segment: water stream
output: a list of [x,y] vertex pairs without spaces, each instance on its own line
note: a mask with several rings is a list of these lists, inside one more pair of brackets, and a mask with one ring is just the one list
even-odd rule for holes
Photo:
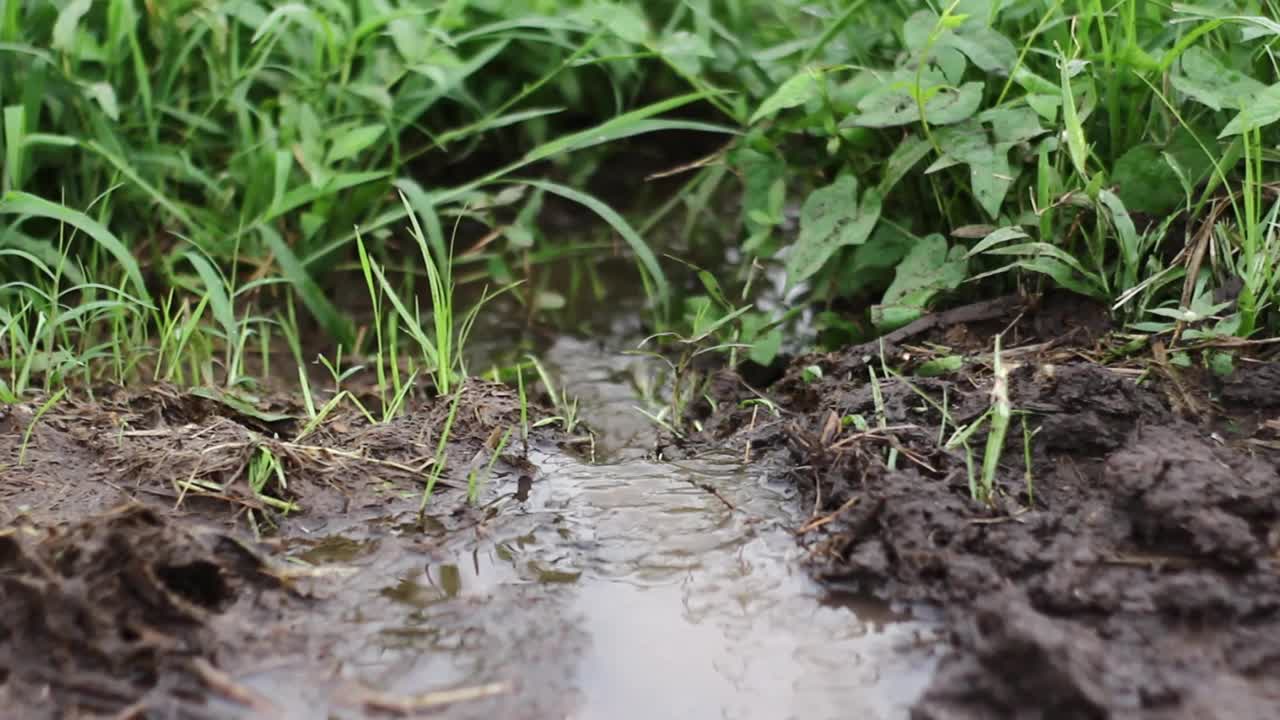
[[[654,439],[651,423],[633,409],[642,359],[606,351],[596,343],[565,338],[553,344],[544,358],[581,402],[584,419],[598,430],[595,463],[556,450],[535,453],[539,474],[523,501],[510,497],[511,488],[491,488],[496,516],[466,531],[420,533],[410,514],[386,516],[373,509],[316,531],[314,539],[294,545],[294,556],[332,571],[324,641],[317,639],[308,668],[266,668],[243,679],[297,718],[369,716],[370,698],[418,698],[421,708],[440,703],[441,716],[488,718],[761,718],[901,718],[927,682],[940,651],[935,624],[895,614],[874,603],[852,603],[828,596],[801,570],[792,531],[803,522],[787,487],[775,486],[735,456],[715,455],[679,462],[659,462],[646,457]],[[465,698],[444,706],[445,693],[456,689]]]

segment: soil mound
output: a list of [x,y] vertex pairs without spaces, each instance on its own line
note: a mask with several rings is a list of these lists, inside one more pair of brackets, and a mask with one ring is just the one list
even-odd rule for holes
[[[1280,474],[1268,424],[1254,417],[1248,433],[1227,434],[1223,427],[1243,427],[1222,414],[1185,417],[1187,408],[1230,403],[1233,412],[1255,415],[1268,407],[1273,387],[1248,388],[1276,375],[1273,366],[1257,365],[1216,389],[1165,366],[1109,368],[1087,360],[1090,348],[1035,336],[1035,315],[1027,315],[1005,337],[1021,335],[1023,343],[1002,353],[1013,418],[1000,457],[994,499],[975,501],[971,490],[980,475],[995,377],[989,352],[969,355],[961,370],[937,378],[897,374],[950,349],[894,344],[882,357],[863,349],[802,359],[765,393],[780,409],[776,417],[732,403],[710,420],[703,440],[722,444],[727,437],[750,443],[752,455],[792,478],[813,508],[813,519],[800,532],[816,576],[837,587],[896,600],[932,603],[948,611],[954,651],[912,714],[919,720],[1005,718],[1280,718]],[[977,422],[966,446],[946,442]],[[1054,319],[1056,338],[1071,337]]]
[[[43,529],[18,524],[0,535],[0,704],[11,710],[25,706],[24,717],[61,717],[115,713],[119,717],[139,717],[163,710],[171,717],[205,717],[202,698],[212,689],[215,695],[231,686],[215,666],[219,648],[236,640],[238,624],[221,621],[234,606],[242,622],[248,614],[270,612],[257,604],[262,591],[278,589],[280,584],[256,554],[224,533],[180,527],[147,508],[132,505],[61,528]],[[252,705],[253,698],[232,697]]]

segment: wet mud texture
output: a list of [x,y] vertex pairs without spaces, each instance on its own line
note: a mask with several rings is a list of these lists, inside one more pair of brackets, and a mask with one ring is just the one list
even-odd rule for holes
[[[72,712],[88,715],[203,717],[201,697],[209,692],[236,694],[224,673],[216,668],[220,648],[245,641],[250,620],[263,621],[283,596],[278,583],[255,553],[224,533],[186,530],[137,504],[52,531],[23,524],[0,533],[0,680],[0,702],[6,717],[75,716]],[[252,706],[255,697],[232,697]]]
[[[222,718],[279,716],[269,702],[231,679],[238,670],[308,656],[324,645],[326,628],[304,622],[317,596],[297,589],[306,585],[306,570],[267,560],[294,536],[303,537],[353,513],[411,513],[417,509],[452,405],[449,399],[418,402],[388,424],[371,424],[360,414],[342,409],[309,433],[299,407],[264,403],[248,414],[219,400],[158,387],[137,391],[98,390],[95,400],[63,401],[37,419],[39,401],[0,409],[0,717]],[[522,486],[531,467],[521,454],[519,404],[513,392],[501,386],[473,381],[463,388],[446,447],[446,463],[428,511],[432,527],[445,531],[482,521],[486,510],[464,502],[468,471],[487,468],[498,439],[510,428],[512,435],[489,483]],[[260,488],[250,486],[251,467],[269,453],[283,473],[267,473]]]
[[[1001,457],[997,497],[990,506],[972,500],[964,450],[946,450],[939,439],[980,418],[991,404],[991,355],[976,352],[984,327],[934,328],[928,338],[972,353],[962,371],[939,378],[885,376],[879,359],[860,349],[802,359],[765,393],[783,409],[779,418],[751,406],[713,416],[701,441],[751,443],[753,457],[792,478],[812,506],[813,520],[799,531],[815,575],[837,587],[897,600],[930,603],[945,608],[954,650],[912,712],[914,720],[1165,718],[1275,718],[1280,716],[1280,483],[1277,471],[1274,365],[1248,362],[1226,383],[1207,382],[1166,367],[1105,368],[1086,359],[1098,329],[1089,312],[1054,309],[1051,318],[1024,311],[1004,338],[1011,406],[1024,412],[1031,439],[1031,490],[1028,486],[1022,418],[1014,415]],[[888,364],[910,369],[929,354],[906,342],[887,348]],[[749,397],[741,388],[721,378],[721,400]],[[971,437],[975,467],[980,470],[986,431]],[[805,383],[801,367],[821,366],[824,379]],[[841,420],[856,414],[873,426],[864,432]],[[994,332],[1011,327],[1012,317],[994,322]],[[880,407],[888,430],[877,429]]]

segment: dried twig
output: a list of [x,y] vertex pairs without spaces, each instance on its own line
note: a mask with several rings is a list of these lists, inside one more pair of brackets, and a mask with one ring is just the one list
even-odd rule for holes
[[796,531],[795,535],[802,535],[830,523],[840,515],[855,506],[859,501],[862,496],[853,496],[848,500],[838,509],[822,517],[814,519]]

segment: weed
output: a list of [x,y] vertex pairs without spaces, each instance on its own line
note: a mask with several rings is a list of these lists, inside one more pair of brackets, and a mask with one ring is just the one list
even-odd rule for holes
[[23,438],[20,447],[18,461],[18,465],[21,466],[25,464],[26,453],[32,436],[37,425],[43,416],[59,402],[64,396],[66,392],[65,388],[59,390],[43,402],[37,411],[23,434]]
[[454,393],[444,425],[439,431],[439,436],[430,474],[424,488],[419,511],[419,525],[424,521],[427,505],[442,474],[447,463],[447,450],[448,444],[463,392],[460,387]]
[[996,336],[992,359],[993,364],[991,393],[992,402],[989,414],[989,425],[986,445],[984,451],[979,499],[989,504],[994,503],[995,493],[995,482],[1011,416],[1011,408],[1008,393],[1008,371],[1001,358],[1000,346],[1000,336]]
[[468,474],[468,488],[467,492],[468,502],[474,504],[478,503],[480,488],[491,477],[493,468],[506,446],[513,429],[508,427],[492,450],[487,464],[482,470],[473,467]]
[[[579,409],[578,398],[570,399],[563,388],[557,391],[556,386],[550,374],[541,362],[534,356],[530,355],[526,357],[534,367],[544,387],[551,402],[556,415],[542,418],[533,424],[534,428],[552,424],[559,422],[565,434],[573,435],[577,429],[580,421],[578,413]],[[526,411],[522,410],[522,424],[526,419]]]

